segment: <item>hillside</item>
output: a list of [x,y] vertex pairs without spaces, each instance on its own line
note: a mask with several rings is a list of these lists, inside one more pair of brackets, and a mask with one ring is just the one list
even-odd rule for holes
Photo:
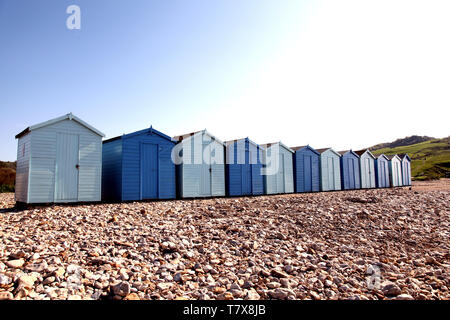
[[376,155],[383,154],[390,155],[402,153],[406,153],[411,157],[412,161],[411,169],[412,171],[412,176],[414,180],[423,180],[438,179],[444,177],[448,177],[450,174],[450,136],[442,139],[435,139],[410,145],[394,147],[387,147],[372,151]]
[[4,162],[0,161],[0,192],[10,192],[14,191],[15,180],[16,170],[16,163],[14,162]]
[[390,148],[394,148],[403,146],[407,146],[416,144],[433,140],[437,140],[436,139],[431,137],[425,136],[420,136],[414,135],[412,136],[398,139],[393,142],[388,143],[384,143],[378,144],[370,148],[370,150],[375,151],[381,149]]

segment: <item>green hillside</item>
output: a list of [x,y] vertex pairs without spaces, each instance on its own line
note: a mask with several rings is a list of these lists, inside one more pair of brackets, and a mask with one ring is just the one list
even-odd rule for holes
[[16,169],[16,163],[14,162],[4,162],[0,161],[0,193],[5,192],[13,192],[14,190],[15,181]]
[[401,146],[393,148],[383,148],[372,152],[376,155],[385,154],[390,155],[406,153],[411,157],[412,161],[411,169],[412,171],[412,176],[414,180],[424,180],[437,179],[448,176],[450,175],[450,136],[442,139],[435,139],[428,141],[406,146]]

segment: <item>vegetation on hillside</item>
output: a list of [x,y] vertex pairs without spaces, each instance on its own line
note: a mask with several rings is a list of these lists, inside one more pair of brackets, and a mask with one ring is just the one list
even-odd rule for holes
[[370,150],[375,151],[381,149],[390,148],[394,148],[404,146],[408,146],[416,144],[433,140],[437,140],[436,139],[431,137],[425,136],[420,136],[415,135],[404,138],[401,138],[389,143],[384,143],[378,144],[370,148]]
[[378,155],[382,154],[391,155],[403,153],[407,153],[411,157],[412,161],[411,168],[413,180],[428,180],[437,179],[450,176],[450,136],[442,139],[435,139],[410,145],[391,148],[384,148],[373,151],[374,154]]
[[14,162],[4,162],[0,161],[0,193],[7,192],[14,192],[15,181],[16,171],[16,163]]

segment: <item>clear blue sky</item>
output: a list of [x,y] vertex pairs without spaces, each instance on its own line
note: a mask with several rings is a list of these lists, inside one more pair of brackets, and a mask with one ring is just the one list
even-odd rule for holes
[[[449,56],[450,16],[448,1],[391,1],[211,0],[28,0],[0,0],[0,160],[16,160],[16,142],[13,136],[28,126],[71,112],[111,137],[152,126],[172,136],[206,128],[220,139],[225,140],[248,136],[259,144],[281,140],[291,146],[309,143],[316,148],[331,146],[337,149],[359,148],[413,134],[441,136],[448,135],[450,72]],[[81,7],[81,30],[67,30],[66,25],[66,8],[73,3]],[[319,124],[329,129],[318,129]]]

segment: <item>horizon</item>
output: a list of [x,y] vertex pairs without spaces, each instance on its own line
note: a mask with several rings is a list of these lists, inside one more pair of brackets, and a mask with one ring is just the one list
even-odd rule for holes
[[[358,150],[415,135],[439,138],[448,137],[450,53],[448,39],[450,3],[438,0],[428,2],[397,0],[376,2],[349,0],[338,2],[285,0],[282,5],[273,0],[226,1],[176,0],[169,2],[137,0],[132,4],[122,1],[63,0],[22,4],[15,1],[0,0],[0,40],[4,47],[0,52],[0,108],[3,120],[0,129],[0,160],[14,162],[17,156],[17,134],[28,127],[71,112],[106,135],[105,140],[151,127],[171,137],[205,129],[224,141],[247,137],[259,144],[281,140],[286,146],[309,145],[315,148],[331,147],[336,150]],[[70,5],[78,5],[81,12],[81,30],[68,30],[66,23],[70,15],[66,10]]]

